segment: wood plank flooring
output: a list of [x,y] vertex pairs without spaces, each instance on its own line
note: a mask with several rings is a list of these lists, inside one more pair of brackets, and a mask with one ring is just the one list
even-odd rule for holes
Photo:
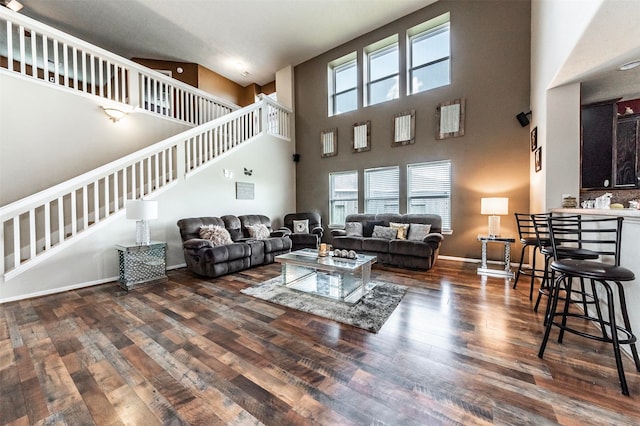
[[428,273],[375,266],[373,278],[409,286],[407,294],[378,335],[265,302],[238,293],[243,288],[279,275],[277,263],[210,280],[200,279],[181,269],[169,272],[169,282],[124,293],[115,283],[0,305],[0,423],[8,425],[44,424],[96,425],[184,425],[386,425],[493,424],[640,425],[640,374],[634,371],[632,360],[624,358],[631,397],[621,395],[611,347],[568,334],[560,346],[553,333],[543,361],[536,356],[543,331],[541,314],[533,313],[525,281],[515,290],[503,279],[478,277],[474,265],[442,260]]

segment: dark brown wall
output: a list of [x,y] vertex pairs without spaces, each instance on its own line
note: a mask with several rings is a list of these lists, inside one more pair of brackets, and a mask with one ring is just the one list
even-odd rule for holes
[[[297,211],[321,211],[323,223],[328,224],[328,173],[336,171],[359,170],[361,211],[363,207],[363,169],[382,166],[399,165],[401,174],[401,213],[406,212],[406,164],[449,159],[452,163],[453,178],[452,197],[452,214],[453,234],[446,237],[440,254],[478,259],[481,248],[476,237],[487,230],[487,217],[480,215],[480,198],[487,196],[509,196],[509,216],[502,217],[503,233],[517,233],[513,212],[527,212],[529,208],[529,130],[521,127],[515,117],[519,111],[528,111],[530,103],[530,1],[450,1],[442,0],[432,5],[303,63],[295,68],[296,120],[296,150],[301,156],[297,169]],[[327,117],[327,63],[357,50],[360,70],[363,47],[394,34],[404,41],[407,29],[448,11],[451,15],[452,84],[412,96],[405,96],[405,61],[401,61],[401,95],[399,99],[332,117]],[[466,97],[465,136],[435,141],[435,113],[438,103]],[[416,109],[416,143],[408,146],[391,147],[392,118],[395,113]],[[371,152],[351,153],[351,128],[353,124],[371,119]],[[320,158],[320,131],[338,127],[339,153],[336,157]],[[490,257],[499,257],[497,245],[490,245]],[[401,42],[401,58],[405,50]]]
[[[172,72],[172,77],[184,83],[192,86],[198,88],[198,65],[193,63],[178,62],[139,58],[132,58],[133,61],[154,70],[166,70]],[[177,68],[182,68],[183,72],[179,73]]]

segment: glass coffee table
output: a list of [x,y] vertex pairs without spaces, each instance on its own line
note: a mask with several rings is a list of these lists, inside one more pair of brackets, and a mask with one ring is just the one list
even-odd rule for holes
[[296,251],[276,256],[275,261],[282,264],[282,284],[290,288],[307,293],[329,298],[350,304],[355,304],[372,288],[369,284],[372,264],[376,262],[376,256],[358,254],[356,259],[348,259],[330,256],[319,257],[315,249],[303,249]]

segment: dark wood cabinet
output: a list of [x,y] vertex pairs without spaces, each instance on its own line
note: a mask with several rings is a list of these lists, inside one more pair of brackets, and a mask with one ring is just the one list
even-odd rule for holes
[[614,150],[614,163],[615,187],[634,187],[638,186],[639,167],[638,160],[638,141],[640,122],[640,114],[619,116],[617,120],[616,136]]
[[582,141],[581,150],[581,188],[586,189],[597,189],[608,188],[612,187],[613,165],[613,153],[616,119],[616,100],[583,106],[581,110]]

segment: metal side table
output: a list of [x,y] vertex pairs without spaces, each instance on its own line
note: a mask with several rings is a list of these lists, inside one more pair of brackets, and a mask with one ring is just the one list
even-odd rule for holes
[[119,255],[119,285],[126,290],[130,290],[137,287],[167,281],[166,270],[166,243],[162,242],[152,242],[148,245],[138,245],[134,244],[120,245],[116,245]]
[[[511,235],[496,236],[478,235],[477,239],[481,242],[482,256],[481,267],[477,268],[477,273],[483,275],[498,277],[504,277],[510,279],[514,278],[514,274],[511,270],[510,260],[511,244],[515,242],[515,238]],[[504,245],[504,261],[502,263],[505,268],[501,269],[489,268],[487,261],[487,243],[500,243]]]

